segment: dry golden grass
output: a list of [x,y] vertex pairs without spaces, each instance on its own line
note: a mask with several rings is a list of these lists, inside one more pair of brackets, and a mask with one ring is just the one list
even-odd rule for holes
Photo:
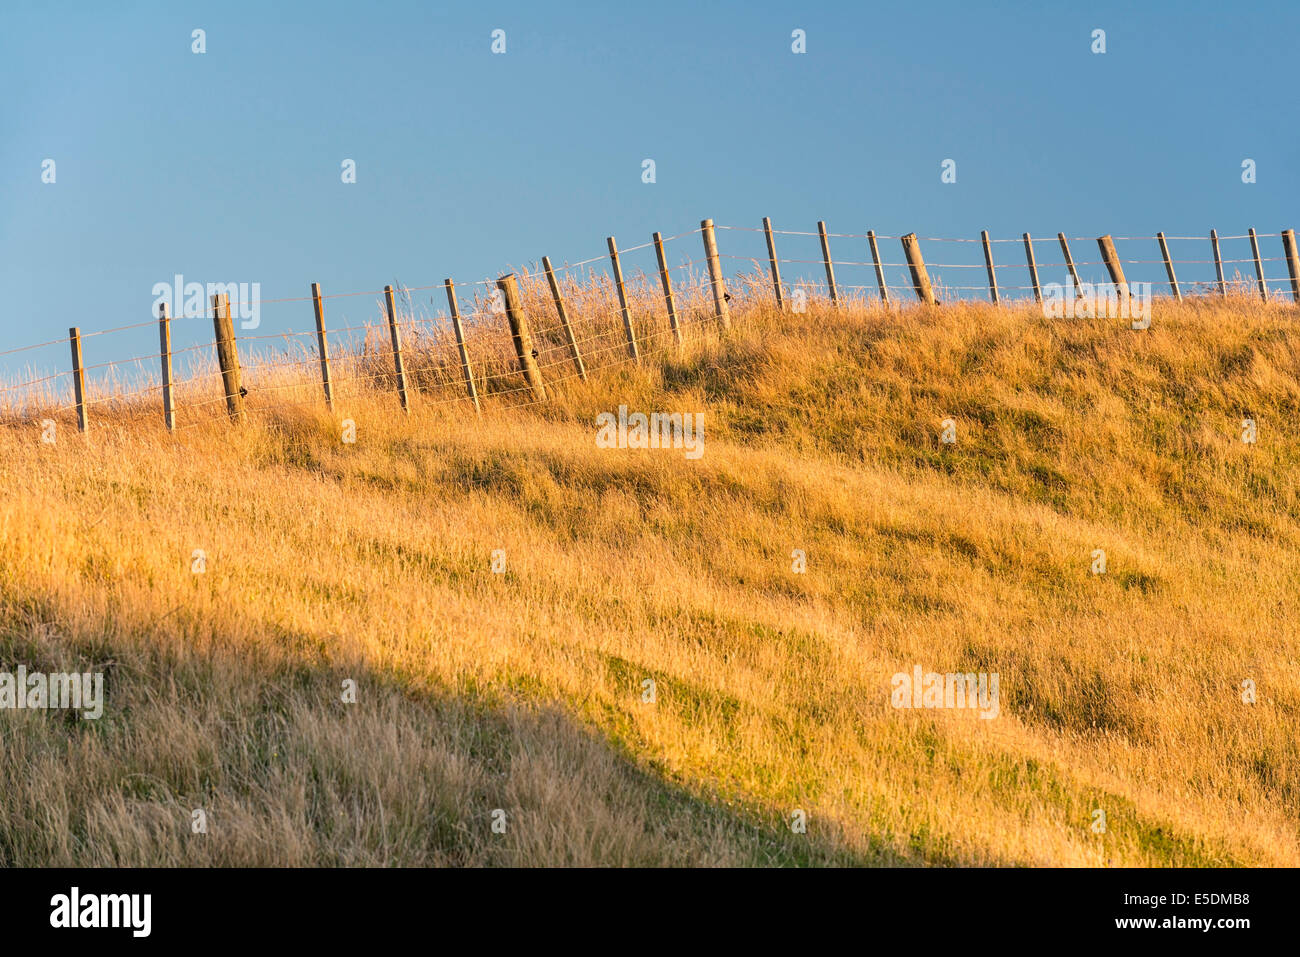
[[[62,423],[57,445],[41,445],[36,424],[0,428],[0,669],[105,671],[108,703],[97,723],[55,713],[0,712],[0,863],[11,865],[833,864],[1300,865],[1298,506],[1300,384],[1294,308],[1239,301],[1157,302],[1152,329],[1136,333],[1117,320],[1046,320],[1030,307],[949,306],[890,313],[859,304],[784,316],[761,304],[739,308],[726,339],[692,321],[683,355],[659,354],[554,385],[550,403],[521,406],[504,339],[490,350],[484,418],[469,416],[452,368],[422,361],[430,389],[403,418],[382,374],[345,389],[333,416],[319,404],[311,366],[275,401],[254,391],[245,425],[200,420],[169,437],[152,405],[100,416],[84,438]],[[1000,673],[1001,716],[890,708],[890,676],[913,668]],[[596,448],[594,415],[623,403],[638,411],[704,411],[706,453]],[[1256,446],[1239,441],[1245,415],[1260,423]],[[190,833],[193,808],[207,810],[210,833]],[[1094,548],[1108,553],[1108,574],[1088,574]],[[939,444],[941,419],[957,422],[957,444]],[[340,442],[340,419],[356,420],[357,444]],[[808,813],[806,835],[787,827],[794,808]],[[619,328],[603,292],[604,314],[582,320]],[[207,552],[207,573],[191,574],[192,550]],[[347,678],[360,686],[356,705],[339,700]],[[791,573],[792,550],[807,552],[807,573]],[[641,703],[643,679],[657,682],[657,703]],[[1258,702],[1242,703],[1242,680],[1257,682]],[[489,570],[495,549],[507,553],[506,574]],[[1106,834],[1090,830],[1095,808],[1106,811]],[[496,808],[507,812],[505,834],[490,830]]]

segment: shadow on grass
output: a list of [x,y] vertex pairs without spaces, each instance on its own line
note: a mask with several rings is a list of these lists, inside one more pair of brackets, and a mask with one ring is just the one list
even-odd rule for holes
[[867,855],[846,848],[833,822],[809,818],[807,833],[792,833],[787,810],[735,804],[694,793],[630,759],[624,747],[555,706],[467,683],[456,689],[429,683],[426,675],[384,671],[343,661],[331,641],[249,620],[243,636],[215,634],[195,609],[180,608],[166,621],[132,629],[129,616],[69,627],[62,609],[0,585],[0,670],[105,672],[105,714],[94,722],[59,711],[0,711],[0,864],[7,866],[786,866],[926,863],[875,850]]

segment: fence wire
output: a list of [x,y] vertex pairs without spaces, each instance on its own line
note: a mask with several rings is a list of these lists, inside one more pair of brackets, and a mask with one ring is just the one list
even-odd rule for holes
[[[789,299],[797,289],[804,297],[895,305],[919,294],[913,269],[923,268],[939,301],[1037,299],[1064,280],[1088,284],[1143,281],[1172,295],[1256,294],[1266,302],[1287,290],[1300,302],[1293,232],[1194,236],[1050,237],[926,237],[830,232],[821,224],[813,231],[708,224],[616,250],[582,260],[516,271],[521,312],[528,317],[530,360],[547,389],[668,352],[716,322],[715,285],[746,296],[746,301]],[[156,415],[169,393],[180,431],[223,420],[240,404],[245,415],[276,416],[295,409],[337,410],[361,396],[399,393],[399,357],[410,408],[498,403],[509,408],[534,405],[541,395],[521,372],[520,358],[496,279],[391,287],[397,307],[390,323],[385,300],[388,289],[327,293],[262,300],[257,305],[293,310],[313,327],[238,336],[241,396],[228,398],[215,338],[156,352],[44,371],[17,382],[0,382],[0,422],[21,423],[52,416]],[[0,359],[70,346],[69,356],[85,357],[84,345],[107,335],[160,326],[152,319],[0,351]],[[381,318],[330,327],[325,302],[376,296]],[[750,255],[709,248],[713,231],[763,235],[763,248]],[[429,293],[432,304],[450,287],[454,292],[465,351],[463,360],[451,310],[417,308],[415,293]],[[329,352],[328,400],[315,308],[319,307]],[[778,236],[809,250],[806,254],[778,255]],[[1283,255],[1263,256],[1258,242],[1281,238]],[[902,242],[903,258],[881,256],[881,242]],[[925,261],[921,244],[942,244],[939,258]],[[1102,256],[1077,258],[1069,244],[1081,244]],[[1125,245],[1125,255],[1108,256],[1103,240]],[[1250,243],[1240,254],[1223,255],[1227,243]],[[1125,270],[1157,270],[1154,278],[1137,280]],[[727,274],[721,263],[747,265],[747,272]],[[670,320],[664,286],[671,290],[676,322]],[[698,247],[683,244],[699,233],[705,242]],[[1173,243],[1191,258],[1174,257]],[[171,383],[162,382],[165,356]],[[615,269],[623,276],[621,300]],[[943,280],[951,269],[957,282]]]

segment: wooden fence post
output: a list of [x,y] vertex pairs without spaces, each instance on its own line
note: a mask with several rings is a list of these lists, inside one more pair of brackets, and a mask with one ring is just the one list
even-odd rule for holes
[[867,236],[879,289],[881,300],[885,305],[889,305],[890,301],[888,287],[885,280],[882,263],[879,255],[876,238],[873,230],[869,230]]
[[313,282],[311,286],[314,306],[322,380],[327,406],[333,411],[333,395],[330,368],[330,362],[327,337],[323,316],[323,303],[318,282]]
[[992,304],[999,304],[999,295],[989,235],[986,229],[980,232],[988,277],[990,295]]
[[724,330],[729,330],[731,326],[727,296],[721,270],[713,223],[710,218],[701,221],[701,228],[712,290],[715,312],[714,316]]
[[228,413],[233,420],[240,421],[244,418],[244,391],[241,384],[241,372],[228,299],[215,294],[212,298],[215,337],[218,360],[221,372]]
[[1121,298],[1128,296],[1128,289],[1123,268],[1111,236],[1107,234],[1098,238],[1099,248],[1112,282]]
[[88,412],[86,402],[85,372],[82,354],[81,337],[79,327],[71,327],[69,331],[72,365],[74,395],[79,431],[85,433],[88,429]]
[[1287,262],[1294,302],[1300,305],[1300,255],[1297,250],[1296,237],[1294,229],[1285,229],[1282,233],[1284,252]]
[[481,415],[481,409],[468,353],[452,279],[448,278],[444,283],[450,311],[454,332],[468,393],[473,403],[477,415]]
[[914,290],[919,301],[928,305],[936,305],[927,271],[923,259],[916,234],[914,232],[901,237],[902,246],[907,260]]
[[1030,233],[1024,232],[1023,239],[1029,272],[1035,300],[1038,304],[1042,305],[1042,298],[1037,267]]
[[616,244],[614,236],[609,236],[607,241],[620,309],[628,345],[629,356],[634,362],[640,363],[640,356],[635,334],[633,323],[625,292],[623,276]]
[[1068,245],[1067,238],[1063,232],[1058,232],[1058,239],[1068,271],[1069,276],[1075,288],[1076,299],[1083,296],[1079,279]]
[[1218,238],[1216,230],[1212,229],[1210,233],[1210,238],[1216,271],[1217,280],[1220,296],[1226,298],[1227,292]]
[[1268,291],[1264,276],[1256,232],[1252,226],[1249,230],[1249,236],[1260,295],[1262,301],[1268,302]]
[[511,273],[499,278],[496,285],[501,290],[518,360],[522,371],[537,400],[543,402],[546,398],[546,392],[537,362],[538,353],[533,347],[526,316],[522,304],[515,275]]
[[553,271],[549,257],[544,256],[542,262],[557,313],[564,331],[574,365],[578,375],[581,381],[587,381],[587,374],[559,285]]
[[1163,232],[1157,232],[1157,237],[1173,296],[1175,300],[1181,302],[1182,298],[1175,271],[1174,265]]
[[159,322],[163,409],[166,428],[170,431],[175,431],[176,423],[173,395],[173,376],[169,312],[167,302],[162,302],[159,307]]
[[820,220],[817,224],[830,298],[833,306],[838,303],[837,289],[834,276],[833,263],[830,252],[825,222]]
[[[671,329],[677,349],[680,351],[683,342],[673,296],[669,271],[667,265],[661,234],[655,231],[652,236],[664,296]],[[778,283],[778,297],[779,295],[779,281]]]
[[763,224],[770,265],[770,269],[775,295],[776,303],[779,311],[784,311],[784,300],[779,267],[779,263],[776,253],[770,217],[763,217]]
[[384,289],[387,314],[394,360],[394,365],[400,402],[403,411],[409,414],[409,403],[407,385],[401,341],[396,315],[392,285],[386,285]]

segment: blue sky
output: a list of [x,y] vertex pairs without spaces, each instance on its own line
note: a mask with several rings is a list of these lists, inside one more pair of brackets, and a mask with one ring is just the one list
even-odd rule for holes
[[[188,280],[260,282],[264,300],[304,296],[315,279],[330,293],[481,279],[551,256],[556,263],[600,256],[611,233],[626,247],[695,227],[703,217],[753,228],[770,215],[779,229],[812,230],[824,218],[832,232],[947,236],[1122,236],[1234,234],[1299,226],[1296,54],[1300,4],[1128,3],[415,3],[6,3],[0,11],[0,350],[63,336],[71,324],[90,331],[149,320],[153,286],[181,272]],[[99,360],[153,351],[157,336],[150,329],[94,339]],[[311,303],[266,304],[262,332],[312,328]],[[331,301],[331,323],[357,322],[376,314],[372,297]],[[723,253],[762,256],[760,234],[719,232]],[[52,357],[0,356],[0,376],[64,361],[63,346]],[[932,261],[980,262],[976,245],[927,246]],[[815,259],[816,239],[782,237],[781,255]],[[194,320],[174,332],[179,346],[211,337],[210,323]],[[836,258],[866,260],[861,240],[838,240]],[[1208,259],[1208,242],[1174,246],[1177,258]],[[844,284],[870,284],[870,271],[843,269]],[[342,160],[356,160],[357,183],[340,182]],[[1003,244],[998,257],[1020,267],[1020,247]],[[506,31],[506,54],[491,53],[492,30]],[[956,161],[957,182],[941,183],[942,160]],[[1093,29],[1106,30],[1106,53],[1091,53]],[[1243,159],[1256,161],[1257,183],[1241,182]],[[807,53],[792,53],[792,30],[805,30]],[[56,160],[56,183],[41,182],[43,160]],[[192,53],[192,30],[206,31],[206,53]],[[644,158],[656,161],[656,183],[641,182]],[[650,268],[653,256],[642,250],[625,268]],[[1225,257],[1246,256],[1247,245],[1234,240]],[[973,269],[944,280],[983,282]],[[1136,278],[1163,279],[1159,266],[1149,266]],[[1150,259],[1155,245],[1120,252]],[[1279,256],[1277,239],[1264,240],[1264,255]],[[1201,266],[1185,267],[1186,279],[1206,278]],[[1095,243],[1073,254],[1095,261]],[[1038,258],[1059,261],[1054,242]],[[1024,283],[1023,268],[1003,280]]]

